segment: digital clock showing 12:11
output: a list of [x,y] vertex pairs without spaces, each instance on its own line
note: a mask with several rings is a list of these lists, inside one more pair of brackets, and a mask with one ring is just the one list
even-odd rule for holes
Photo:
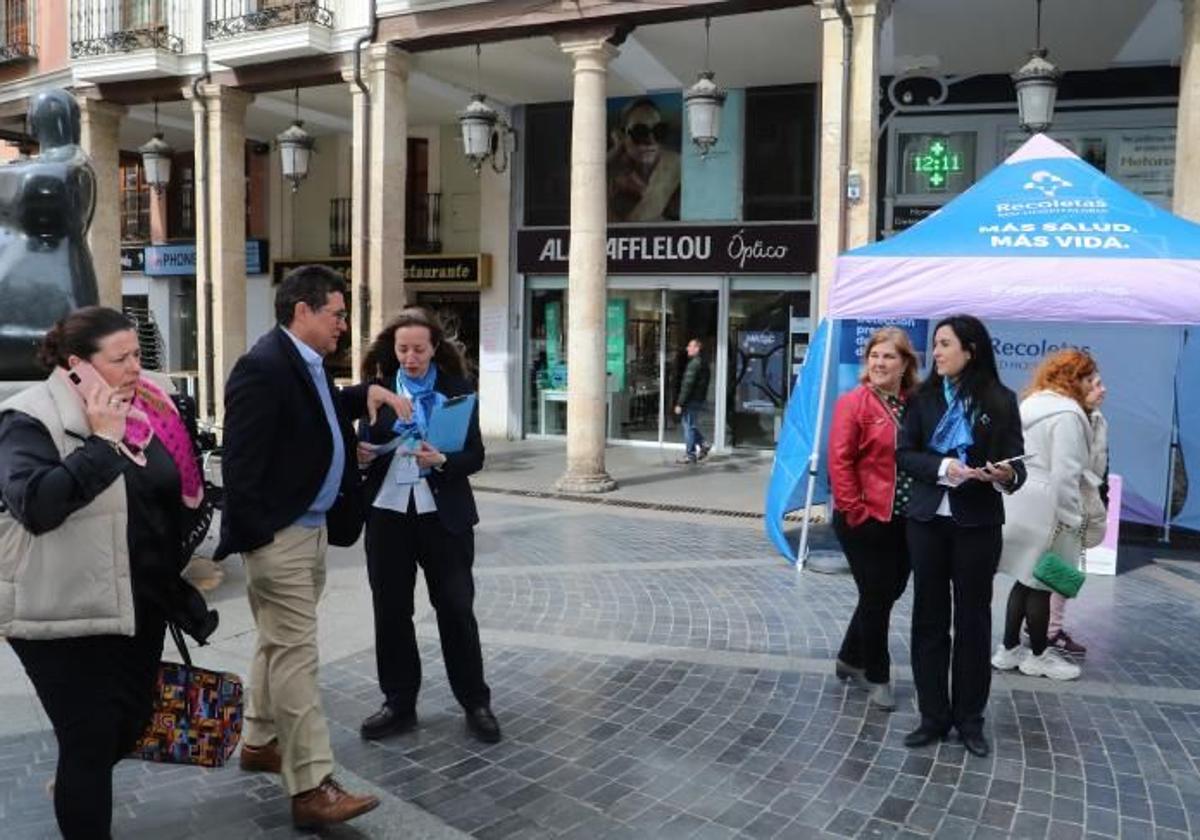
[[962,172],[962,158],[960,153],[952,150],[947,146],[944,140],[934,139],[923,153],[918,154],[913,157],[913,167],[915,172],[924,175],[929,185],[934,188],[944,188],[949,175]]

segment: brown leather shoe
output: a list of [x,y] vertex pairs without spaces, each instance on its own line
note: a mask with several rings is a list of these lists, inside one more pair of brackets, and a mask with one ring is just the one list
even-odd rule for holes
[[316,788],[292,797],[292,815],[294,826],[298,828],[313,828],[342,823],[366,813],[377,807],[381,803],[377,797],[370,795],[359,796],[347,793],[330,775]]
[[239,766],[243,771],[254,772],[260,772],[277,774],[281,773],[282,758],[277,739],[273,739],[264,745],[254,746],[243,742],[239,760]]

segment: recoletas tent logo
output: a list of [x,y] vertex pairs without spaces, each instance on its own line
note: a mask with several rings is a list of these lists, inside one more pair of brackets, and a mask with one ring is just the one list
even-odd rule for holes
[[1074,186],[1071,182],[1046,170],[1038,170],[1031,175],[1029,180],[1024,185],[1024,190],[1039,190],[1046,198],[1053,198],[1059,189]]

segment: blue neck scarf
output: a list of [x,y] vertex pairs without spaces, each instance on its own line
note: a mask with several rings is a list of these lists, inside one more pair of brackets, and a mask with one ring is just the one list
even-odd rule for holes
[[974,442],[968,410],[958,395],[957,390],[948,377],[944,377],[942,381],[947,408],[933,432],[928,444],[930,449],[945,455],[954,455],[965,465],[967,450]]
[[435,390],[437,379],[437,368],[432,362],[425,374],[418,378],[412,378],[406,375],[402,369],[397,372],[395,389],[398,394],[407,395],[413,403],[412,419],[408,421],[398,418],[392,428],[399,436],[422,440],[427,436],[429,419],[434,408],[445,401],[444,396]]

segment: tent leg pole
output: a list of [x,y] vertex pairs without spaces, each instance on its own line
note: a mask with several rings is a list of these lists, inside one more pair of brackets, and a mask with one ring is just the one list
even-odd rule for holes
[[796,564],[797,572],[802,571],[807,559],[811,509],[820,458],[822,428],[832,361],[832,353],[835,322],[830,320],[827,325],[825,345],[817,413],[814,431],[813,446],[809,460],[805,512]]
[[1174,492],[1175,467],[1179,444],[1178,437],[1178,424],[1174,423],[1172,429],[1172,438],[1169,453],[1169,458],[1164,518],[1164,522],[1160,539],[1160,543],[1170,543],[1172,507]]

